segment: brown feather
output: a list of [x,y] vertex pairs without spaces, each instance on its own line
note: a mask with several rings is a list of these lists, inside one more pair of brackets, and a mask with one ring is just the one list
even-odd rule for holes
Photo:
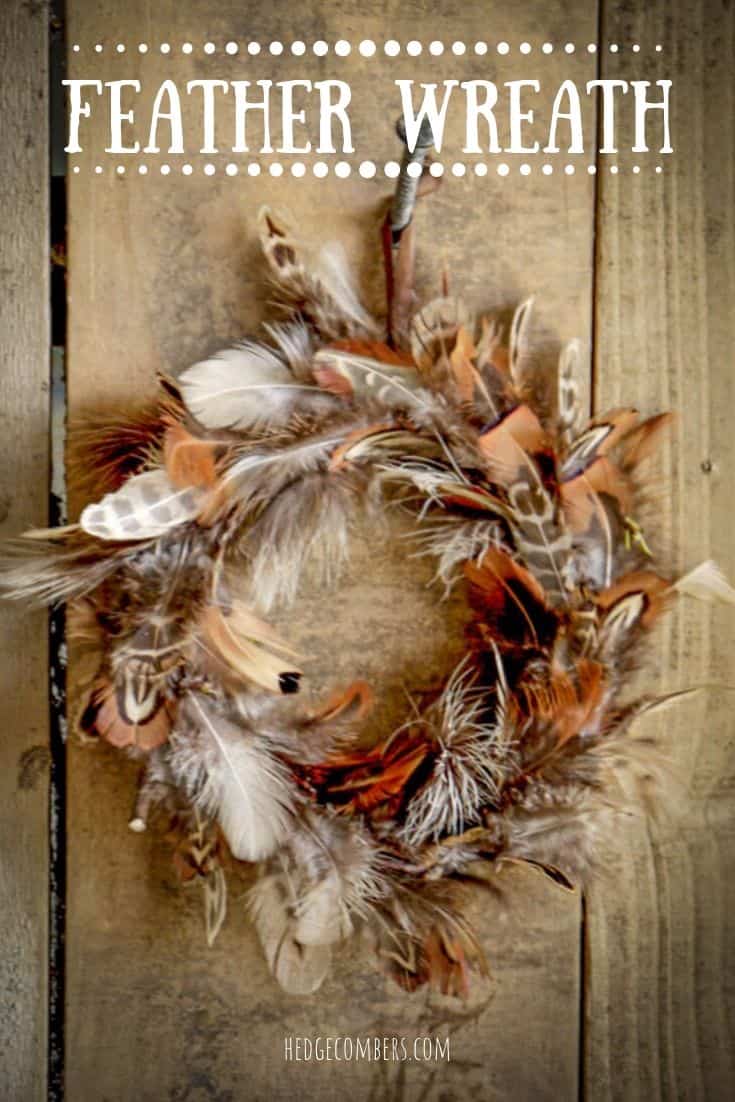
[[330,696],[323,706],[313,717],[314,721],[328,721],[342,715],[346,712],[354,709],[354,719],[363,720],[372,710],[374,703],[374,694],[368,683],[363,680],[355,680],[343,690],[338,690]]
[[200,617],[200,627],[205,643],[205,651],[212,653],[221,660],[232,674],[257,684],[271,692],[290,693],[297,691],[302,671],[295,669],[293,663],[277,656],[253,639],[238,630],[237,618],[229,618],[215,605],[205,607]]
[[606,589],[597,595],[596,602],[604,612],[608,612],[623,599],[635,593],[641,593],[644,598],[644,611],[641,617],[641,622],[645,628],[651,626],[666,608],[673,594],[671,582],[650,571],[636,571],[625,575]]
[[461,402],[470,402],[473,397],[477,375],[473,362],[476,350],[473,340],[465,327],[460,325],[458,329],[454,347],[449,356],[449,365],[456,387],[458,396]]
[[209,441],[200,439],[191,434],[182,424],[177,423],[167,429],[164,441],[164,461],[169,478],[174,486],[182,489],[187,487],[212,488],[217,480],[215,453],[215,445]]
[[370,749],[333,753],[322,763],[307,768],[308,778],[318,792],[320,801],[334,804],[339,811],[349,813],[370,813],[385,804],[387,813],[394,814],[403,802],[409,781],[430,753],[430,745],[425,737],[403,732]]
[[639,417],[637,410],[630,408],[622,408],[613,410],[593,419],[590,423],[590,428],[605,425],[609,426],[609,430],[595,450],[595,456],[605,455],[637,424]]
[[140,472],[152,455],[161,445],[168,427],[182,413],[182,407],[173,396],[167,395],[162,399],[149,402],[121,411],[118,407],[91,411],[70,426],[67,467],[69,481],[83,500],[96,499],[107,493],[117,490],[129,477]]
[[490,430],[479,437],[478,442],[479,449],[489,465],[494,477],[504,484],[515,478],[528,461],[528,457],[548,449],[549,440],[536,415],[526,404],[517,407]]
[[563,511],[568,524],[574,533],[583,533],[587,531],[595,515],[600,508],[600,495],[604,494],[616,500],[624,517],[631,511],[633,504],[633,488],[629,479],[612,461],[608,456],[601,455],[590,464],[582,473],[560,485],[560,492]]
[[121,714],[114,685],[104,677],[95,682],[90,692],[79,721],[80,728],[88,734],[97,734],[118,748],[134,747],[146,751],[150,751],[166,742],[171,731],[172,721],[168,705],[164,703],[143,723],[130,723]]
[[538,644],[550,634],[550,621],[553,617],[547,605],[544,590],[528,570],[504,552],[491,547],[483,556],[479,564],[469,562],[465,564],[464,573],[471,586],[472,603],[486,619],[493,635],[497,637],[498,644],[502,647],[506,640],[516,645]]
[[342,469],[347,465],[346,457],[352,448],[358,443],[378,433],[382,433],[393,429],[393,424],[386,422],[379,422],[362,428],[353,430],[345,437],[343,442],[333,452],[329,462],[329,470],[336,471]]
[[383,342],[359,339],[346,339],[333,342],[327,347],[335,350],[347,352],[397,366],[415,367],[412,356],[406,351],[392,347]]
[[626,470],[632,470],[652,455],[660,444],[664,433],[672,426],[675,420],[675,413],[667,412],[650,418],[624,436],[620,446],[621,462]]

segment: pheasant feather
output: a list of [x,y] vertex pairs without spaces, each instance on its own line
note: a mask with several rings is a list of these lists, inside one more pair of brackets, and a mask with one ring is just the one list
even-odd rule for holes
[[[99,666],[81,709],[78,727],[145,762],[132,830],[144,830],[156,805],[172,816],[173,861],[183,882],[202,885],[206,938],[211,944],[225,920],[227,863],[258,865],[247,907],[273,974],[286,991],[305,995],[319,988],[341,943],[365,922],[374,930],[380,966],[408,991],[427,982],[447,994],[466,996],[471,971],[486,972],[483,951],[463,914],[465,896],[506,861],[525,861],[562,884],[588,876],[615,815],[644,801],[636,777],[654,771],[655,749],[634,733],[636,718],[658,702],[631,698],[628,675],[655,625],[680,594],[735,603],[735,591],[708,560],[678,580],[654,561],[638,516],[642,472],[671,419],[665,414],[642,421],[634,409],[616,409],[584,423],[579,392],[580,346],[568,343],[559,358],[555,408],[548,417],[536,396],[551,390],[536,367],[531,299],[519,304],[508,327],[499,315],[475,315],[455,293],[417,305],[404,253],[387,311],[404,343],[399,348],[361,302],[339,244],[306,249],[279,217],[265,209],[258,224],[280,320],[235,347],[184,370],[177,384],[162,379],[162,401],[119,425],[81,433],[102,475],[78,525],[15,539],[0,557],[0,587],[7,597],[36,603],[77,602],[85,640],[100,640]],[[294,600],[313,547],[322,550],[322,586],[332,588],[350,549],[350,526],[357,507],[398,503],[413,519],[411,554],[434,559],[439,587],[465,586],[470,608],[465,656],[436,691],[412,700],[406,722],[367,745],[363,723],[372,693],[359,681],[315,708],[294,699],[309,668],[260,616],[269,607]]]

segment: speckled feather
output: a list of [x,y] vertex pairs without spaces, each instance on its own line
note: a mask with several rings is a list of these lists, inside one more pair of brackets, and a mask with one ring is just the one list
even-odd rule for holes
[[[25,601],[83,600],[89,636],[102,637],[100,666],[81,713],[81,729],[124,748],[146,765],[132,829],[143,830],[156,805],[175,816],[174,857],[180,871],[203,878],[207,937],[211,943],[224,920],[226,859],[259,863],[259,875],[247,904],[271,969],[286,990],[304,995],[320,986],[337,945],[362,922],[373,927],[380,965],[408,991],[428,982],[450,995],[466,995],[471,970],[484,971],[483,952],[462,914],[470,886],[489,882],[502,861],[529,861],[562,884],[589,876],[614,815],[631,810],[655,769],[655,750],[634,736],[639,707],[628,696],[629,673],[660,617],[680,595],[733,602],[735,593],[713,563],[701,564],[676,583],[654,567],[648,541],[636,517],[646,463],[669,419],[618,409],[584,424],[576,388],[580,346],[568,344],[559,359],[558,408],[550,418],[536,405],[531,300],[519,304],[507,332],[497,316],[474,316],[460,297],[446,295],[413,311],[400,350],[388,344],[382,325],[361,305],[338,249],[304,250],[277,216],[265,210],[260,219],[263,248],[282,320],[265,333],[183,372],[178,387],[166,380],[161,409],[121,421],[121,434],[86,432],[92,455],[105,455],[102,484],[76,526],[28,535],[6,547],[0,567],[4,595]],[[434,557],[441,586],[466,585],[472,609],[465,657],[437,693],[412,702],[406,722],[375,745],[365,747],[362,728],[371,693],[358,681],[314,710],[298,702],[302,661],[258,614],[294,598],[311,548],[321,548],[325,602],[348,553],[354,509],[397,501],[415,518],[415,554]]]

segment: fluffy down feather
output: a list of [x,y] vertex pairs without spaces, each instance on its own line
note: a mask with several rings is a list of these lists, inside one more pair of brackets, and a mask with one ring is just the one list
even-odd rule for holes
[[252,732],[244,731],[228,719],[220,715],[197,693],[187,697],[182,724],[172,736],[170,765],[175,780],[204,812],[216,815],[233,856],[242,861],[262,861],[269,857],[283,844],[292,828],[297,795],[287,769]]
[[304,811],[285,846],[265,867],[249,896],[248,905],[260,937],[268,963],[279,982],[288,992],[304,994],[316,990],[324,978],[331,959],[331,947],[352,934],[354,917],[364,917],[378,901],[383,899],[388,889],[380,869],[378,850],[365,832],[337,818],[320,816],[311,811]]
[[[255,341],[245,341],[236,347],[222,351],[210,358],[194,365],[183,372],[179,380],[183,399],[189,411],[205,428],[212,429],[252,430],[268,425],[272,427],[285,424],[296,408],[328,408],[333,402],[316,385],[297,380],[288,366],[272,348]],[[291,349],[293,341],[282,331],[281,340]]]
[[249,913],[259,936],[270,971],[283,989],[291,995],[310,995],[320,987],[331,966],[332,953],[330,944],[302,945],[294,937],[292,916],[297,900],[292,883],[285,872],[276,867],[261,876],[251,891],[248,901]]

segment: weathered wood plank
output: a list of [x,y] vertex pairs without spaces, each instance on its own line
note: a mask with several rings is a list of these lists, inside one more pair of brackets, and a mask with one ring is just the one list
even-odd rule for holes
[[[463,1010],[389,990],[359,945],[346,949],[333,976],[316,996],[294,1000],[276,990],[237,901],[214,950],[203,946],[199,899],[176,892],[165,844],[153,834],[133,837],[126,831],[136,771],[111,751],[74,748],[71,753],[68,939],[68,1084],[71,1097],[90,1099],[187,1099],[256,1097],[393,1098],[576,1098],[579,1048],[579,902],[526,869],[504,874],[506,906],[481,899],[481,930],[494,973],[489,989],[478,988],[467,1021]],[[384,179],[294,180],[224,176],[221,168],[232,156],[189,157],[195,173],[161,178],[154,157],[144,178],[131,158],[121,178],[107,160],[99,176],[84,153],[70,182],[70,400],[72,413],[152,389],[155,369],[174,371],[251,329],[263,315],[265,298],[254,235],[254,215],[263,201],[290,211],[305,237],[317,241],[327,230],[348,247],[369,300],[381,303],[377,232],[390,186]],[[353,85],[353,123],[363,137],[362,154],[380,163],[398,154],[392,128],[401,104],[390,83],[397,76],[431,79],[528,75],[518,55],[431,59],[320,59],[226,58],[223,42],[338,40],[485,40],[501,24],[509,41],[566,41],[570,19],[583,41],[594,41],[597,16],[587,5],[525,3],[512,12],[498,3],[440,11],[425,3],[325,3],[246,5],[223,0],[205,17],[196,3],[119,4],[70,0],[69,40],[82,48],[70,57],[72,76],[140,76],[147,82],[210,75],[324,77],[341,68]],[[537,355],[547,363],[563,337],[589,337],[591,319],[593,184],[587,174],[520,177],[450,178],[419,212],[420,273],[437,288],[439,265],[447,264],[455,286],[480,305],[509,304],[531,291],[538,292]],[[310,681],[317,692],[358,675],[372,679],[386,703],[377,720],[392,723],[405,707],[402,683],[428,685],[447,665],[457,643],[461,604],[450,613],[423,589],[427,576],[400,548],[386,550],[378,533],[365,533],[335,602],[310,591],[288,618],[289,635],[311,645]],[[288,1063],[283,1058],[284,1036],[391,1035],[452,1032],[452,1060],[448,1066]],[[594,76],[594,59],[582,52],[573,58],[539,58],[551,88],[572,72],[581,82]],[[453,128],[444,161],[460,160],[461,134]],[[96,114],[85,124],[98,142],[106,119]],[[199,48],[208,39],[219,46],[213,63]],[[220,170],[208,179],[201,171],[207,159]],[[181,56],[184,41],[196,44],[196,54]],[[170,42],[172,54],[163,58],[155,46]],[[144,58],[133,49],[140,40],[150,45]],[[129,46],[122,58],[111,49],[118,41]],[[91,52],[98,40],[106,44],[102,57]],[[550,95],[540,113],[549,118]]]
[[[3,126],[4,165],[0,180],[0,207],[3,213],[0,231],[0,388],[0,534],[5,538],[27,527],[44,523],[48,506],[49,259],[48,236],[47,53],[47,14],[45,4],[29,5],[19,0],[11,0],[4,6],[0,42],[0,114]],[[48,670],[46,616],[4,606],[0,611],[3,644],[0,665],[0,894],[3,912],[0,964],[0,1095],[7,1099],[40,1100],[46,1097],[48,856]]]
[[[603,76],[641,79],[673,78],[673,155],[659,158],[663,173],[654,173],[655,154],[640,158],[641,175],[632,175],[635,154],[619,158],[620,174],[612,177],[601,158],[595,394],[598,408],[633,402],[648,412],[670,407],[678,410],[678,428],[663,460],[665,484],[649,522],[657,541],[670,548],[672,569],[682,571],[711,556],[735,576],[729,477],[735,458],[731,419],[735,395],[731,365],[734,340],[735,248],[732,215],[735,198],[735,108],[732,75],[735,29],[732,7],[717,0],[677,0],[673,3],[606,6],[602,42],[620,44],[618,55],[602,50]],[[669,784],[668,815],[657,824],[633,823],[620,839],[612,859],[609,884],[593,887],[588,901],[587,1088],[590,1099],[720,1099],[732,1096],[735,989],[728,947],[733,937],[733,778],[731,698],[722,687],[733,684],[732,610],[706,607],[682,602],[653,648],[646,686],[653,692],[711,683],[719,685],[649,723],[677,775],[679,787]],[[637,58],[629,46],[641,43]]]

